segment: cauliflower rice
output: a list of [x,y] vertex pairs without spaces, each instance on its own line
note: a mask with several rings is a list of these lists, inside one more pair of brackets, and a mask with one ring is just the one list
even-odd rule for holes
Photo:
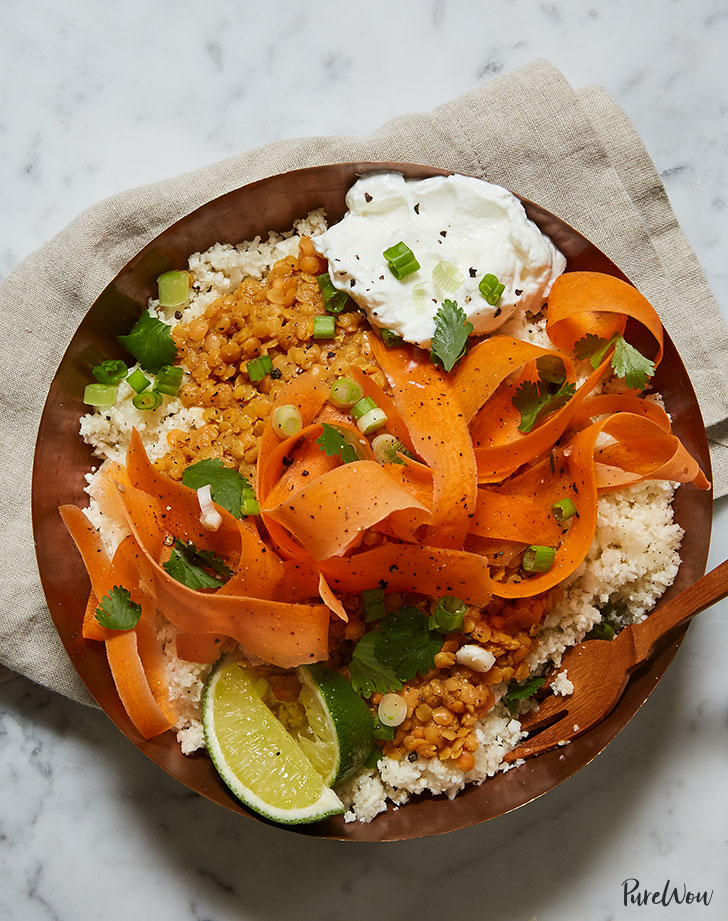
[[[599,497],[597,533],[584,563],[563,585],[562,597],[548,613],[527,660],[533,670],[559,666],[564,650],[581,641],[602,618],[601,609],[610,601],[629,613],[623,620],[641,620],[675,578],[680,563],[679,550],[683,534],[672,515],[673,483],[649,481]],[[503,684],[492,686],[497,705],[474,727],[478,742],[473,769],[466,773],[436,758],[403,759],[383,758],[376,769],[364,769],[337,790],[348,809],[345,820],[367,822],[386,809],[388,801],[399,806],[414,795],[427,791],[453,798],[467,783],[478,783],[514,765],[503,765],[503,757],[524,737],[519,720],[500,702],[507,687]],[[185,323],[200,316],[211,303],[235,290],[245,277],[264,278],[276,261],[297,251],[300,236],[314,236],[327,228],[324,213],[319,209],[296,223],[290,232],[235,245],[220,243],[190,257],[188,266],[192,281],[192,298],[184,313]],[[156,413],[140,412],[132,406],[133,390],[123,381],[122,399],[112,408],[90,412],[81,419],[80,434],[102,460],[123,463],[133,427],[140,431],[150,459],[159,459],[169,450],[168,436],[173,430],[194,431],[203,424],[203,410],[168,399]],[[159,634],[163,647],[171,693],[177,712],[177,738],[185,755],[204,747],[201,719],[201,695],[211,667],[178,659],[175,646],[176,628],[160,617]],[[110,521],[99,506],[97,490],[99,470],[88,475],[89,506],[85,513],[102,534],[108,551],[113,552],[125,533]],[[510,320],[502,332],[548,346],[543,324],[530,317]],[[150,313],[172,326],[180,319],[151,301]],[[554,682],[554,693],[569,694],[574,689],[564,671]],[[521,701],[521,712],[528,711],[530,703]]]

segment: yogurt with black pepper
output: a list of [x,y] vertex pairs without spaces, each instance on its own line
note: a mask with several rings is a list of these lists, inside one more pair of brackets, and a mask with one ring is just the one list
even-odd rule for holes
[[[473,325],[473,335],[493,333],[517,311],[540,311],[555,279],[564,271],[567,260],[528,217],[518,199],[502,187],[461,174],[408,181],[399,173],[385,172],[365,175],[352,186],[346,197],[348,211],[344,218],[314,240],[316,248],[328,261],[332,285],[349,295],[364,309],[373,325],[392,330],[406,341],[429,349],[435,329],[435,315],[445,300],[455,301]],[[399,279],[391,270],[384,252],[402,243],[409,249],[418,267]]]

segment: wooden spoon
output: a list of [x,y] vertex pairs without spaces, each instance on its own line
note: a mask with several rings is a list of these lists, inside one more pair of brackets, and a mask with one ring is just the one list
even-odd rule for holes
[[626,627],[612,640],[588,640],[568,650],[550,680],[566,668],[575,691],[567,697],[552,695],[541,702],[539,708],[524,716],[520,723],[530,733],[541,730],[538,734],[528,738],[506,755],[505,761],[510,762],[544,753],[585,733],[609,714],[616,705],[633,671],[648,659],[656,645],[664,636],[728,594],[728,561],[725,561],[669,601],[661,605],[642,622]]

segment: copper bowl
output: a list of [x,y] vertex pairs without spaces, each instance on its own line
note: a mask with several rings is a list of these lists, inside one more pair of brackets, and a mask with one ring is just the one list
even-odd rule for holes
[[[90,584],[81,561],[56,509],[65,502],[85,506],[84,475],[94,463],[94,456],[78,435],[78,418],[85,411],[81,398],[91,367],[101,357],[123,357],[115,337],[128,331],[156,289],[155,279],[161,272],[185,265],[189,255],[219,242],[240,242],[271,230],[284,231],[313,208],[325,207],[330,223],[344,216],[346,191],[359,175],[374,170],[395,169],[412,178],[446,175],[448,171],[413,164],[357,162],[302,169],[258,181],[209,202],[164,231],[126,265],[88,311],[68,347],[52,383],[40,425],[33,469],[32,513],[39,570],[50,612],[62,641],[79,674],[96,701],[128,739],[160,767],[194,791],[250,820],[265,821],[247,811],[227,790],[204,751],[185,758],[171,731],[149,741],[142,739],[129,720],[115,691],[102,643],[84,641],[79,632]],[[544,794],[585,766],[616,736],[646,700],[672,660],[685,630],[658,649],[646,666],[633,677],[617,707],[601,724],[569,745],[463,791],[453,800],[422,795],[395,811],[391,809],[368,824],[346,823],[339,817],[292,829],[302,834],[351,841],[388,841],[430,836],[474,825],[504,814]],[[710,477],[710,461],[704,425],[694,391],[674,344],[667,338],[664,358],[654,379],[672,416],[676,433]],[[711,528],[712,494],[684,485],[675,496],[675,517],[685,530],[680,573],[665,599],[685,588],[705,572]],[[569,270],[593,270],[625,277],[603,253],[571,227],[533,203],[523,199],[527,214],[567,256]]]

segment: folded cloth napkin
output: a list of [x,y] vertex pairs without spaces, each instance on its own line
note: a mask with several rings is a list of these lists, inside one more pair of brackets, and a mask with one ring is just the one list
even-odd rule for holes
[[[383,160],[424,163],[473,175],[504,185],[535,201],[565,220],[601,248],[654,304],[686,364],[699,399],[711,443],[716,497],[728,493],[728,388],[724,374],[728,349],[728,333],[696,258],[679,227],[653,163],[625,115],[605,91],[597,86],[575,92],[556,69],[544,61],[537,61],[426,113],[409,114],[393,120],[371,137],[313,137],[274,143],[168,181],[122,193],[91,207],[15,270],[0,288],[0,311],[6,319],[0,366],[0,414],[5,458],[1,473],[7,518],[0,540],[6,603],[0,629],[0,669],[7,678],[11,670],[79,701],[92,703],[58,639],[46,607],[36,567],[30,517],[30,488],[34,443],[47,387],[75,329],[96,298],[131,257],[166,227],[202,204],[241,185],[291,169],[342,161]],[[28,316],[49,318],[28,337]]]

